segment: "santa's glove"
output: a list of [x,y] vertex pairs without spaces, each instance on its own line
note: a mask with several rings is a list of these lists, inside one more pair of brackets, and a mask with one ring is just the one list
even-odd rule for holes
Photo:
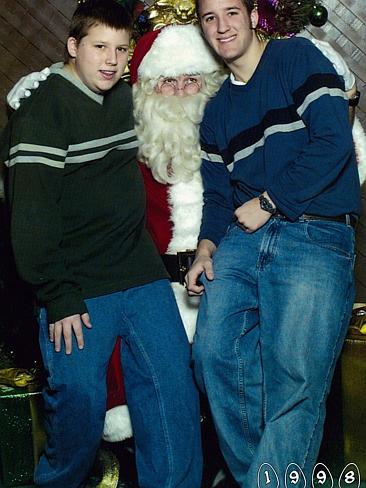
[[337,73],[344,79],[345,89],[347,91],[353,87],[355,83],[355,77],[340,54],[326,41],[322,41],[312,38],[313,43],[333,65]]
[[38,88],[40,82],[46,80],[51,71],[50,72],[50,68],[46,67],[42,71],[38,72],[34,72],[21,78],[14,86],[8,94],[7,97],[7,102],[9,106],[15,110],[18,109],[21,103],[22,99],[29,97],[31,94],[31,90]]

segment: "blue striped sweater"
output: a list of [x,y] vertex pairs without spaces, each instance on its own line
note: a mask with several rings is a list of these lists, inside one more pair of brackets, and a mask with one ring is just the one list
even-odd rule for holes
[[348,106],[343,84],[330,63],[310,41],[302,38],[269,41],[254,75],[246,85],[234,84],[228,77],[216,96],[207,105],[201,127],[202,164],[201,169],[204,187],[204,207],[200,239],[211,239],[217,246],[233,218],[234,209],[266,190],[280,211],[294,222],[303,213],[330,216],[349,212],[358,214],[360,209],[360,189],[351,131],[348,119]]

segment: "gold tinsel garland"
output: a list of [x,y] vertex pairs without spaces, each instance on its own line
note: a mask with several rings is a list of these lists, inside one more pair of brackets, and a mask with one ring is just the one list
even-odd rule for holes
[[13,387],[25,387],[29,385],[37,382],[39,378],[39,374],[37,369],[7,368],[3,369],[0,369],[0,384]]

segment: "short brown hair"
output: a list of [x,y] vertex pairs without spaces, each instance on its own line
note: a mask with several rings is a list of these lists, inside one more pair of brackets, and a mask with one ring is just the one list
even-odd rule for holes
[[[243,4],[246,8],[248,12],[249,15],[255,7],[256,8],[257,1],[255,0],[241,0]],[[196,14],[199,21],[199,4],[200,0],[195,0],[196,12]]]
[[[87,35],[91,27],[98,25],[102,25],[119,30],[132,31],[133,19],[132,14],[129,9],[117,2],[117,0],[85,0],[79,4],[73,15],[70,26],[68,37],[74,37],[78,43]],[[65,51],[65,62],[68,62],[70,57],[66,46]]]

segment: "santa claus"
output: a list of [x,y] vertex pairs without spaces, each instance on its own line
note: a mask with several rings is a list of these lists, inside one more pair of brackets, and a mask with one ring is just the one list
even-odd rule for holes
[[173,288],[181,313],[189,341],[193,339],[198,304],[196,300],[188,296],[182,283],[189,259],[196,247],[202,211],[202,184],[199,170],[201,162],[199,140],[199,126],[207,100],[214,95],[220,86],[225,75],[222,69],[209,50],[202,38],[198,27],[191,25],[171,25],[160,31],[153,31],[144,36],[137,45],[131,63],[131,80],[133,84],[133,91],[135,126],[139,142],[139,157],[146,188],[147,202],[147,226],[162,256],[171,278]]

